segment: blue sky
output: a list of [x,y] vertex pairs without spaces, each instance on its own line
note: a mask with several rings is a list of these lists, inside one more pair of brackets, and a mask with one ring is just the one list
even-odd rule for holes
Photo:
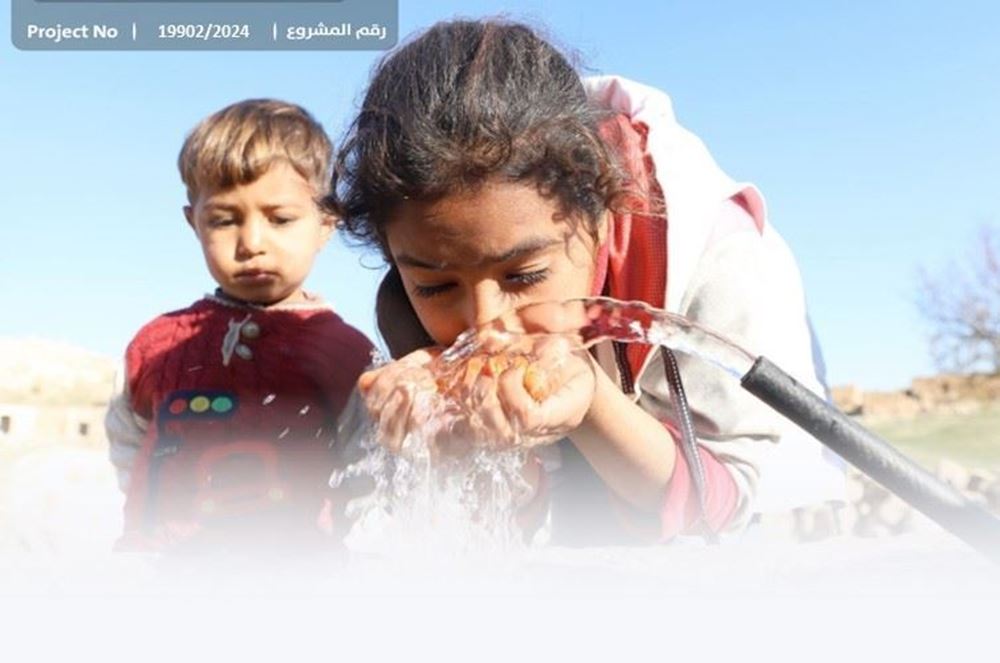
[[[887,389],[906,385],[913,376],[933,372],[922,325],[913,303],[918,265],[936,269],[965,256],[981,224],[996,223],[1000,172],[1000,41],[996,37],[1000,6],[992,2],[671,2],[592,3],[514,0],[399,0],[402,35],[441,19],[502,13],[543,25],[557,43],[576,50],[594,73],[620,73],[668,91],[680,121],[700,135],[729,174],[756,183],[765,193],[772,219],[799,259],[814,322],[822,341],[832,383]],[[349,121],[378,53],[20,52],[6,38],[0,46],[3,214],[0,226],[0,286],[7,310],[0,314],[0,335],[54,338],[115,357],[138,327],[159,312],[183,306],[213,287],[194,239],[180,212],[185,197],[174,164],[184,134],[204,115],[240,98],[273,96],[309,107],[336,139]],[[320,258],[309,285],[331,299],[346,319],[373,335],[372,299],[380,261],[334,242]],[[0,29],[9,35],[9,13],[4,12]]]

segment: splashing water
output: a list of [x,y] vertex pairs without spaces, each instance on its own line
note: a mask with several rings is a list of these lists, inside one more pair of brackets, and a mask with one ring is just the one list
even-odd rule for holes
[[[559,361],[538,368],[539,355],[544,351],[567,354],[582,351],[604,340],[665,346],[706,360],[739,377],[749,370],[756,357],[726,339],[680,316],[637,302],[625,302],[607,298],[586,298],[555,302],[536,303],[509,312],[491,322],[461,334],[453,345],[432,360],[427,368],[433,381],[400,379],[412,391],[419,428],[408,432],[399,455],[392,454],[379,444],[370,421],[359,441],[364,457],[334,474],[330,484],[336,487],[365,476],[374,482],[374,491],[349,503],[347,516],[356,522],[346,540],[350,548],[371,553],[405,553],[408,560],[417,549],[438,557],[442,552],[508,552],[523,545],[524,537],[516,522],[517,506],[531,498],[531,488],[522,476],[528,447],[555,441],[529,438],[512,426],[513,439],[499,441],[483,438],[482,401],[474,387],[480,377],[496,377],[512,367],[524,370],[524,388],[539,402],[559,387]],[[459,430],[468,443],[462,453],[438,454],[433,441],[443,432],[454,435]]]
[[624,301],[603,297],[590,297],[554,302],[534,303],[511,311],[481,327],[464,332],[441,356],[444,363],[453,363],[473,356],[483,348],[485,338],[492,343],[505,340],[513,346],[524,345],[523,337],[556,335],[565,338],[575,347],[585,349],[605,340],[663,346],[707,361],[740,378],[753,366],[756,356],[720,335],[678,314],[674,314],[638,301]]
[[530,495],[531,488],[521,475],[526,453],[519,449],[498,450],[476,449],[463,456],[435,458],[419,430],[407,435],[401,454],[394,454],[378,443],[374,427],[369,424],[358,442],[364,457],[333,474],[329,483],[335,488],[349,486],[354,480],[367,478],[374,482],[374,488],[369,494],[349,501],[345,515],[354,523],[345,541],[350,550],[380,557],[397,557],[407,562],[448,564],[458,558],[481,557],[517,550],[523,546],[524,538],[514,516],[517,505]]

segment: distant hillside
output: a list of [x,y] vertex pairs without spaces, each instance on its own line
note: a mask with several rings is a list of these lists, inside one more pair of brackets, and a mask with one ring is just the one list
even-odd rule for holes
[[31,405],[99,405],[107,402],[111,392],[116,364],[114,360],[65,343],[40,339],[0,338],[0,403],[9,403]]

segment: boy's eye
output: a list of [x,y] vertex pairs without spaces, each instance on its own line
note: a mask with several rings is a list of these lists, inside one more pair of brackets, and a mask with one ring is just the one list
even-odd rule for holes
[[209,219],[208,224],[211,227],[221,227],[231,225],[235,223],[235,219],[228,217],[218,217]]
[[276,216],[272,218],[272,222],[277,225],[286,225],[295,221],[295,218],[286,216]]

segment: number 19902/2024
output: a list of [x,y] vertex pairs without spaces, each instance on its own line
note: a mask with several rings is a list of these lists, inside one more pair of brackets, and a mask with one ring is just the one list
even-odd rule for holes
[[158,29],[158,39],[186,39],[207,41],[212,40],[250,39],[250,26],[246,24],[219,24],[209,23],[207,24],[159,24]]

